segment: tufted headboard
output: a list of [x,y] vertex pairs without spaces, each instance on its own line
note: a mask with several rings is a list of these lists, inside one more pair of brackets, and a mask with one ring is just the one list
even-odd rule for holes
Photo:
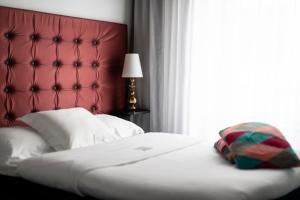
[[125,83],[121,76],[123,61],[127,48],[127,26],[122,24],[83,19],[36,12],[4,7],[0,7],[0,126],[11,126],[19,124],[14,120],[18,117],[31,112],[74,107],[83,107],[94,113],[108,113],[123,109],[125,105]]

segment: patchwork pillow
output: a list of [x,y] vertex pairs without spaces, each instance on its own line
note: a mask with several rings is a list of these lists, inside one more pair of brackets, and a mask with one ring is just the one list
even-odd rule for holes
[[230,151],[227,145],[223,139],[221,137],[219,140],[215,142],[214,146],[218,153],[220,153],[221,156],[227,160],[232,163],[234,163],[234,159],[233,155]]
[[288,142],[280,131],[276,128],[270,125],[264,123],[256,122],[251,122],[249,123],[244,123],[240,124],[227,128],[223,130],[219,133],[221,137],[225,142],[229,148],[229,151],[233,154],[235,162],[238,168],[244,169],[265,168],[286,168],[300,166],[300,161],[298,157]]

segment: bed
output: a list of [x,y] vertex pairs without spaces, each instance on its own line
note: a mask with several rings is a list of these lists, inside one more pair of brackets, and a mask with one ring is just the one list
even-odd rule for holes
[[[19,177],[0,176],[2,190],[6,199],[20,199],[26,197],[33,199],[53,199],[57,198],[72,199],[233,199],[299,199],[300,173],[299,168],[283,170],[238,170],[221,158],[214,150],[211,145],[186,136],[164,133],[146,133],[107,143],[103,143],[86,147],[48,153],[23,160],[17,167],[17,173]],[[126,94],[124,81],[121,77],[123,60],[126,52],[127,30],[126,25],[49,14],[4,7],[0,7],[0,60],[0,83],[1,87],[0,98],[0,127],[6,127],[25,126],[16,119],[29,113],[78,107],[88,110],[93,114],[114,113],[125,108],[125,100]]]
[[[110,143],[92,146],[86,148],[50,153],[41,156],[28,159],[22,162],[19,167],[21,177],[41,185],[77,194],[78,197],[69,194],[70,198],[79,198],[79,196],[91,196],[98,199],[275,199],[289,191],[296,189],[299,185],[300,169],[276,170],[238,170],[215,153],[210,145],[187,137],[158,133],[149,133]],[[28,191],[23,188],[23,192],[29,194],[35,187],[41,192],[47,191],[43,186],[33,187],[30,183]],[[299,191],[294,191],[286,197],[280,199],[298,199]],[[52,189],[51,196],[56,195],[63,196],[67,194]]]

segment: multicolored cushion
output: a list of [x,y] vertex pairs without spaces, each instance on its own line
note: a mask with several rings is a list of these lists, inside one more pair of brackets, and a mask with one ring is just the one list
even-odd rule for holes
[[215,142],[214,146],[218,153],[227,160],[232,163],[234,163],[234,157],[232,153],[230,151],[227,145],[223,139],[221,137],[219,140]]
[[220,135],[227,145],[230,152],[234,155],[234,160],[238,168],[244,169],[265,168],[286,168],[300,166],[300,161],[298,157],[294,151],[281,132],[276,128],[270,125],[264,123],[256,122],[252,122],[248,123],[244,123],[233,126],[220,131]]

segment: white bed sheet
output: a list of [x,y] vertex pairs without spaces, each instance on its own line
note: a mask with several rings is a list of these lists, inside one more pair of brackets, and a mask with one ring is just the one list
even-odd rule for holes
[[47,154],[39,157],[26,160],[19,165],[18,172],[23,178],[45,185],[77,193],[101,198],[105,197],[121,199],[179,199],[203,199],[210,200],[214,199],[247,200],[274,199],[284,195],[300,186],[300,168],[280,170],[239,170],[221,158],[210,145],[183,136],[158,133],[148,133],[119,141],[66,151]]

